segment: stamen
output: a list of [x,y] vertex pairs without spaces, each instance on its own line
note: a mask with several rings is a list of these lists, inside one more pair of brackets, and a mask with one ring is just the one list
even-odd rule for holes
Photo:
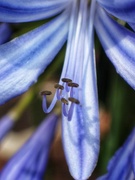
[[[61,98],[62,105],[62,109],[64,116],[68,117],[69,122],[70,121],[72,117],[75,104],[79,104],[80,103],[79,100],[78,100],[74,98],[70,97],[70,99],[69,97],[67,101],[67,99],[63,98]],[[65,105],[68,105],[68,100],[71,101],[71,104],[69,110],[67,110],[67,106]]]
[[[40,93],[43,97],[43,102],[42,100],[43,105],[43,109],[45,113],[49,113],[51,111],[55,104],[57,100],[61,100],[62,104],[62,111],[64,116],[66,116],[69,121],[72,119],[73,112],[74,110],[75,104],[80,104],[79,100],[73,97],[73,89],[78,87],[79,85],[76,83],[72,82],[72,80],[67,78],[62,78],[62,80],[66,85],[65,87],[69,89],[70,89],[70,96],[69,96],[68,100],[64,98],[65,92],[68,96],[69,94],[62,90],[64,90],[64,86],[59,84],[55,84],[56,92],[53,100],[50,106],[49,107],[48,109],[47,106],[47,101],[46,97],[47,95],[51,95],[53,93],[50,91],[46,91],[48,90],[43,91]],[[71,102],[69,107],[68,104],[69,106],[69,101]],[[72,88],[69,88],[70,87]]]
[[61,98],[61,102],[67,105],[68,105],[68,100],[64,98]]
[[65,87],[59,84],[55,84],[54,87],[54,88],[63,90],[64,88]]
[[80,104],[80,101],[72,97],[70,97],[67,99],[73,103],[78,104]]
[[68,86],[77,88],[79,85],[78,84],[73,82],[69,82],[68,85]]
[[74,108],[75,104],[79,104],[80,103],[79,100],[76,99],[72,97],[69,97],[68,99],[71,103],[68,113],[68,120],[70,121],[72,118]]
[[44,90],[46,91],[42,91],[41,94],[40,92],[41,96],[46,95],[51,95],[53,93],[50,91]]
[[70,121],[72,117],[75,104],[75,103],[72,102],[69,109],[68,114],[68,120]]
[[72,82],[72,80],[68,78],[62,78],[62,80],[65,84],[66,82],[65,87],[66,91],[69,92],[69,90],[68,83],[71,82]]
[[53,93],[50,91],[44,90],[46,91],[42,91],[40,94],[44,97],[42,99],[42,103],[43,111],[46,113],[50,113],[54,107],[57,101],[57,99],[56,94],[55,94],[51,103],[48,108],[47,105],[47,97],[45,96],[50,95]]
[[67,83],[72,82],[72,80],[68,78],[62,78],[62,81]]
[[67,107],[68,103],[68,100],[64,98],[61,98],[62,106],[62,111],[65,117],[66,116],[67,118],[68,114]]
[[55,84],[54,87],[55,88],[57,89],[56,93],[58,101],[59,100],[61,99],[61,95],[62,91],[64,88],[65,87],[59,84]]
[[72,98],[74,95],[74,90],[73,89],[78,87],[79,85],[78,84],[73,82],[69,82],[68,85],[70,88],[71,86],[70,95]]

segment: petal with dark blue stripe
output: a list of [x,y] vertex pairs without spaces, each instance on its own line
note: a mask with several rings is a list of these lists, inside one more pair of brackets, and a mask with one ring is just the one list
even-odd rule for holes
[[135,70],[134,72],[135,66],[135,33],[130,31],[124,27],[120,25],[110,17],[107,14],[102,8],[98,7],[97,8],[97,9],[95,21],[95,25],[96,31],[103,47],[107,55],[115,67],[117,72],[126,80],[133,89],[135,89]]
[[68,18],[69,12],[67,11],[62,14],[53,20],[30,32],[14,39],[10,42],[0,46],[0,104],[1,104],[10,99],[26,91],[32,84],[36,82],[38,77],[45,69],[48,65],[53,59],[59,51],[65,42],[67,38],[68,26]]
[[135,11],[135,1],[133,0],[110,0],[112,1],[104,0],[97,0],[102,7],[108,12],[114,16],[118,18],[127,22],[135,23],[135,15],[134,17]]
[[33,0],[32,2],[30,1],[24,0],[20,1],[16,0],[1,0],[0,3],[0,22],[28,22],[41,19],[48,18],[58,14],[63,11],[67,7],[70,2],[70,0],[56,0],[58,1],[53,0],[47,1],[49,0]]

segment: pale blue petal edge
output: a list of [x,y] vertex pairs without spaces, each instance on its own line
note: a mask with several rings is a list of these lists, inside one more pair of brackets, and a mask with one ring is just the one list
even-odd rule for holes
[[48,23],[26,34],[16,38],[9,42],[5,44],[0,46],[0,104],[2,104],[8,100],[28,90],[31,85],[36,82],[38,77],[45,69],[48,65],[54,58],[61,48],[65,42],[67,38],[68,26],[68,19],[69,11],[67,11],[62,14]]
[[14,124],[14,122],[12,118],[9,116],[8,115],[4,116],[4,117],[0,119],[0,141],[4,138],[7,133],[11,130]]
[[100,5],[108,12],[114,16],[118,18],[127,22],[135,23],[135,1],[133,0],[110,0],[112,1],[104,0],[97,0]]
[[44,0],[34,0],[31,2],[32,1],[22,0],[1,0],[0,3],[0,22],[10,22],[14,23],[19,22],[28,22],[41,19],[48,18],[53,16],[63,11],[69,5],[70,1],[71,0],[56,0],[58,1],[52,0],[48,1]]
[[5,23],[1,23],[0,26],[0,44],[2,44],[9,40],[9,39],[11,36],[12,32],[10,27],[9,24]]
[[52,113],[45,118],[43,122],[32,136],[22,147],[8,162],[7,164],[1,172],[0,177],[1,179],[6,180],[12,179],[17,180],[32,179],[39,180],[43,178],[42,176],[43,176],[47,163],[49,150],[54,136],[56,125],[57,124],[58,116]]
[[101,43],[108,57],[111,61],[115,67],[117,72],[118,73],[126,80],[133,89],[135,89],[135,70],[134,72],[135,66],[135,33],[130,31],[124,27],[120,25],[115,21],[109,17],[103,9],[99,7],[97,7],[97,10],[95,20],[95,28]]

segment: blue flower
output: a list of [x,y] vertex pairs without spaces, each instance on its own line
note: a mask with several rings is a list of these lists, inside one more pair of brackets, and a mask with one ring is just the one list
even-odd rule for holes
[[42,92],[43,98],[43,108],[45,112],[50,112],[54,106],[57,100],[61,100],[62,104],[62,137],[66,158],[71,175],[76,179],[87,179],[91,174],[96,165],[99,151],[99,132],[98,109],[95,63],[94,44],[94,26],[106,53],[122,77],[134,88],[135,84],[134,80],[135,78],[134,68],[135,54],[135,34],[119,24],[111,18],[110,14],[127,22],[134,28],[134,24],[135,20],[133,14],[135,14],[135,4],[134,0],[124,0],[124,2],[120,0],[112,0],[111,2],[106,0],[92,0],[89,7],[89,0],[58,0],[53,1],[33,0],[32,2],[25,0],[21,1],[11,0],[2,0],[0,3],[0,22],[23,22],[32,21],[57,16],[51,21],[34,30],[14,39],[0,47],[0,102],[1,104],[14,97],[28,90],[31,85],[36,82],[38,77],[52,61],[67,39],[67,49],[62,72],[59,84],[56,85],[56,93],[49,108],[46,105],[46,95],[50,94],[49,90]]
[[0,173],[0,179],[3,180],[10,180],[8,179],[16,180],[33,179],[37,180],[41,180],[43,177],[46,167],[48,159],[49,150],[54,136],[58,118],[58,115],[57,115],[53,113],[49,115],[48,115],[32,136],[23,146],[8,162],[6,166],[4,168]]
[[107,174],[98,178],[98,180],[117,180],[121,179],[122,180],[133,180],[135,176],[135,157],[134,159],[135,151],[135,127],[127,139],[124,144],[115,154],[111,159],[109,162],[107,169],[108,170]]

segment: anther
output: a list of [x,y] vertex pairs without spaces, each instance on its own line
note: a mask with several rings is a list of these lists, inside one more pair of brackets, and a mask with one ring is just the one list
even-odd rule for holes
[[61,98],[62,91],[64,88],[65,87],[59,84],[55,84],[54,87],[55,88],[57,89],[56,92],[57,99],[60,100]]
[[71,103],[68,113],[68,120],[70,121],[72,118],[73,113],[75,104],[79,104],[80,103],[79,100],[76,99],[72,97],[69,97],[68,99]]
[[62,106],[62,111],[65,117],[66,116],[67,118],[68,114],[67,106],[68,104],[68,100],[64,98],[61,98]]
[[73,82],[69,82],[68,85],[68,86],[72,87],[76,87],[76,89],[79,85],[78,84]]
[[68,105],[68,100],[64,98],[61,98],[61,102],[67,105]]
[[53,108],[55,104],[55,101],[53,101],[49,107],[48,109],[47,104],[47,95],[51,95],[53,93],[50,91],[44,90],[46,91],[42,91],[40,94],[42,95],[42,104],[43,110],[45,113],[49,113]]
[[73,81],[71,79],[67,78],[62,78],[62,80],[65,84],[64,87],[65,85],[65,89],[68,93],[70,89],[69,90],[68,83],[71,83]]
[[72,97],[69,97],[68,100],[76,104],[80,104],[80,101]]
[[72,82],[72,80],[68,78],[62,78],[62,81],[67,83]]
[[46,95],[51,95],[53,93],[50,91],[44,90],[46,91],[42,91],[41,94],[40,92],[41,96]]
[[63,86],[59,84],[55,84],[54,87],[54,88],[62,90],[64,89],[64,86]]

